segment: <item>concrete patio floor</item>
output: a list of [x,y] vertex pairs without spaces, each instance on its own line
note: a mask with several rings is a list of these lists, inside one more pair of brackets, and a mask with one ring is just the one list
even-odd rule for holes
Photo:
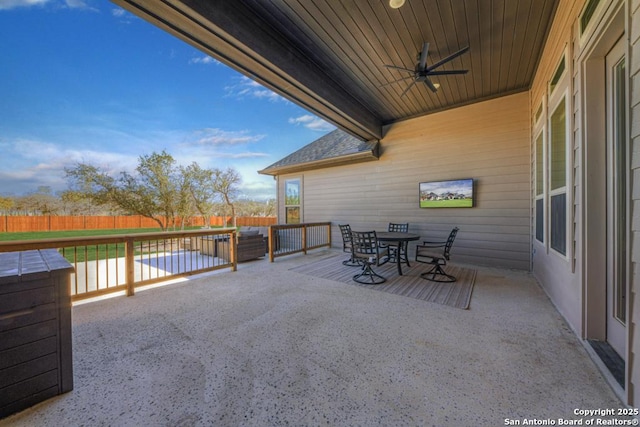
[[203,276],[137,293],[135,297],[116,297],[73,307],[74,390],[0,421],[0,426],[318,426],[488,426],[507,425],[505,420],[583,419],[574,410],[624,407],[583,347],[529,273],[480,268],[468,311],[290,272],[290,268],[336,254],[336,250],[319,250],[309,254],[240,264],[238,271]]

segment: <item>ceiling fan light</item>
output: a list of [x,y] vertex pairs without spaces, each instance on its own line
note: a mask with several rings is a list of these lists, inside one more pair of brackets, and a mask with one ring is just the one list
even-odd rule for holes
[[397,9],[404,5],[405,1],[406,0],[390,0],[389,2],[389,6],[394,9]]
[[433,83],[434,87],[437,89],[438,89],[442,86],[438,83]]

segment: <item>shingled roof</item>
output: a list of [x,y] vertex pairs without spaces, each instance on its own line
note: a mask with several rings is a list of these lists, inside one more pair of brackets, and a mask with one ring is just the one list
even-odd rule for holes
[[257,173],[276,176],[282,174],[329,167],[375,160],[379,159],[379,141],[362,141],[339,129],[336,129],[262,170]]

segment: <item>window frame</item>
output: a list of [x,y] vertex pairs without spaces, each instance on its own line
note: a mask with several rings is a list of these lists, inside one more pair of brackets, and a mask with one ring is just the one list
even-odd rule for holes
[[[303,222],[302,202],[303,198],[303,192],[302,177],[291,178],[285,179],[283,191],[284,191],[284,208],[285,224],[298,224]],[[297,212],[298,221],[290,221],[290,212],[292,213]],[[291,198],[287,195],[291,188],[292,191],[297,191],[297,196]]]
[[[547,220],[546,249],[567,261],[572,257],[571,244],[571,223],[573,202],[571,196],[571,189],[573,188],[572,175],[573,166],[572,155],[571,110],[570,74],[569,70],[570,64],[566,59],[570,57],[565,50],[548,84],[549,94],[546,122],[547,129],[546,134],[546,178],[545,183],[547,191],[545,201],[545,213]],[[564,133],[565,137],[564,144],[564,185],[554,189],[552,185],[553,176],[552,172],[553,166],[553,143],[554,145],[552,119],[564,101]],[[554,244],[554,215],[553,206],[554,198],[564,195],[564,254],[559,246]],[[564,69],[558,76],[558,69],[564,65]]]
[[[534,149],[533,194],[534,204],[533,209],[534,241],[544,246],[548,240],[547,235],[547,227],[548,221],[546,213],[547,199],[547,149],[545,113],[545,105],[544,100],[540,103],[540,107],[538,110],[542,109],[542,113],[534,125]],[[540,172],[542,175],[541,184],[542,188],[538,188],[539,183],[538,176]],[[538,210],[538,202],[542,203],[541,215]],[[542,229],[538,230],[538,219],[541,220]],[[541,239],[538,238],[540,233]],[[537,143],[541,140],[540,144]],[[540,214],[542,218],[539,218]]]

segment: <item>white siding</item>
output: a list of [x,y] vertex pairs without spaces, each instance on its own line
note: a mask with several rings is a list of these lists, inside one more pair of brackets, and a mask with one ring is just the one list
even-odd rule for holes
[[[581,238],[580,193],[580,144],[579,113],[577,99],[580,86],[576,74],[578,70],[573,63],[573,26],[583,5],[584,1],[560,1],[556,14],[532,87],[532,108],[536,109],[543,99],[548,99],[548,87],[563,54],[566,54],[566,65],[571,81],[567,101],[572,115],[568,116],[572,130],[567,142],[573,149],[573,155],[567,158],[573,168],[572,182],[568,183],[567,195],[569,202],[568,213],[571,217],[571,225],[568,229],[569,239],[566,259],[548,248],[549,235],[545,235],[545,243],[541,244],[533,238],[533,273],[558,309],[578,335],[582,335],[582,299],[580,245]],[[552,111],[546,111],[542,119],[547,122],[548,133],[548,118]],[[532,110],[530,120],[532,121],[536,110]],[[545,209],[548,209],[548,197],[545,202]],[[536,143],[531,135],[532,147]]]
[[[348,223],[356,230],[374,229],[383,231],[389,222],[409,222],[411,232],[419,233],[423,239],[446,237],[453,226],[461,227],[452,252],[453,261],[529,270],[530,266],[530,205],[529,96],[526,92],[398,123],[388,127],[381,142],[382,153],[379,161],[323,169],[279,177],[279,194],[285,179],[303,175],[304,222],[331,221],[335,225],[332,236],[334,246],[342,246],[337,224]],[[418,182],[454,179],[473,177],[476,181],[476,208],[420,209],[418,203]]]
[[640,393],[634,391],[640,383],[640,369],[638,369],[638,363],[635,358],[640,354],[640,334],[636,319],[640,319],[640,303],[637,298],[640,288],[640,280],[638,268],[640,259],[640,131],[640,58],[638,54],[640,47],[640,1],[634,0],[629,5],[631,27],[628,32],[630,33],[629,65],[630,85],[630,122],[631,172],[632,194],[631,213],[632,217],[631,232],[631,249],[632,253],[631,280],[630,287],[631,291],[630,300],[630,326],[632,333],[630,339],[631,353],[633,357],[630,372],[631,389],[629,393],[631,406],[640,407]]

